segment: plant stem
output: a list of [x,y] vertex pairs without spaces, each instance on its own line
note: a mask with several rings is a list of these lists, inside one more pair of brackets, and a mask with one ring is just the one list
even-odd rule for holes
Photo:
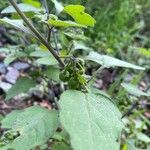
[[57,45],[57,41],[56,32],[55,34],[56,30],[52,30],[52,32],[54,40],[55,48],[58,54],[59,49]]
[[101,66],[99,69],[94,72],[92,76],[87,82],[88,83],[94,80],[95,79],[97,74],[101,72],[104,68],[104,66]]
[[65,66],[64,62],[60,59],[58,55],[53,48],[44,38],[30,22],[27,18],[23,12],[21,12],[21,11],[17,5],[17,3],[13,0],[9,0],[9,1],[15,9],[19,15],[31,30],[37,37],[41,42],[44,46],[45,45],[52,54],[63,68]]
[[[44,9],[45,8],[47,16],[47,22],[49,19],[49,9],[47,4],[47,0],[42,0],[43,4]],[[50,41],[52,29],[54,27],[50,27],[47,23],[48,32],[47,37],[47,41],[49,44]]]
[[136,101],[136,102],[132,104],[131,108],[125,113],[122,115],[121,119],[122,119],[126,116],[130,115],[134,109],[138,106],[139,102],[140,101]]

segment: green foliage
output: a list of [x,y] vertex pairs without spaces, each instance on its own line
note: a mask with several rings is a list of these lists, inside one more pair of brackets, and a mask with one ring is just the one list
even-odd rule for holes
[[58,63],[56,59],[51,55],[51,52],[50,54],[48,50],[43,50],[45,49],[37,48],[39,49],[30,53],[30,57],[41,57],[39,58],[35,61],[35,62],[42,65],[57,65]]
[[102,55],[96,52],[90,52],[90,53],[87,57],[86,59],[89,60],[93,61],[101,65],[102,65],[102,66],[107,68],[108,67],[117,67],[115,66],[122,67],[136,69],[141,70],[145,70],[145,68],[137,66],[121,60],[114,58],[110,56],[104,55]]
[[48,22],[49,25],[57,27],[82,27],[86,28],[86,26],[79,24],[76,23],[71,21],[67,21],[57,20],[49,19]]
[[62,80],[64,82],[68,82],[68,85],[70,89],[82,90],[87,91],[88,91],[86,86],[87,84],[86,78],[85,77],[84,60],[77,58],[79,59],[71,59],[66,65],[64,69],[64,70],[61,71],[59,75],[60,80]]
[[26,33],[30,35],[33,35],[34,37],[34,35],[28,28],[24,26],[23,21],[24,20],[16,19],[10,19],[6,17],[5,17],[1,19],[0,18],[0,23],[7,23],[15,27],[16,28],[21,30]]
[[42,57],[44,58],[40,58],[36,60],[36,63],[44,65],[57,65],[58,63],[54,57]]
[[140,90],[135,86],[131,84],[122,83],[121,85],[122,85],[129,94],[139,97],[142,96],[150,96],[150,94],[144,92]]
[[61,95],[61,96],[59,104],[60,106],[60,117],[62,125],[67,131],[71,137],[71,141],[72,145],[75,150],[84,150],[91,149],[95,150],[100,149],[111,150],[109,149],[118,150],[120,146],[120,137],[123,126],[122,122],[121,121],[121,115],[116,106],[109,100],[102,96],[89,93],[85,94],[79,91],[69,90],[65,92]]
[[93,27],[94,26],[96,22],[94,18],[88,14],[84,12],[85,8],[84,6],[80,5],[69,5],[65,7],[64,10],[64,11],[70,15],[75,21],[76,22],[80,24]]
[[[43,9],[35,8],[34,6],[23,3],[19,4],[18,5],[19,9],[23,12],[32,12],[36,13],[42,10]],[[15,9],[14,10],[13,6],[9,6],[6,8],[1,12],[2,14],[7,13],[17,13]]]
[[[22,149],[23,150],[28,150],[33,148],[36,146],[42,145],[44,143],[53,135],[58,125],[58,115],[56,111],[50,111],[44,108],[38,106],[34,106],[28,108],[23,111],[16,111],[11,113],[6,116],[6,118],[2,120],[2,127],[5,128],[9,128],[11,132],[12,131],[15,132],[13,131],[19,132],[19,136],[14,139],[15,140],[9,141],[7,142],[5,146],[1,147],[1,150],[13,149],[18,150]],[[11,130],[10,128],[11,126]]]
[[2,123],[2,127],[6,129],[11,129],[14,122],[14,120],[16,120],[18,116],[22,111],[23,113],[23,110],[16,110],[12,111],[9,115],[8,113],[7,117],[3,119],[1,123]]
[[41,5],[41,3],[37,0],[22,0],[23,3],[32,5],[32,6],[36,7],[40,7]]
[[61,3],[56,0],[52,0],[53,4],[54,3],[56,10],[57,14],[61,13],[62,12],[64,8]]
[[29,91],[29,89],[35,87],[36,83],[34,80],[26,77],[21,77],[23,78],[19,78],[14,86],[12,86],[12,88],[8,90],[8,92],[6,94],[6,98],[4,99],[8,100],[12,98],[21,93],[25,93]]
[[45,74],[48,78],[49,79],[56,81],[60,81],[59,76],[60,71],[59,68],[58,68],[51,66],[47,68],[44,72]]
[[142,48],[140,48],[138,49],[141,54],[145,56],[150,57],[150,49]]
[[[144,25],[144,22],[142,18],[138,18],[137,20],[136,16],[141,16],[139,15],[142,6],[136,1],[138,0],[129,1],[131,0],[113,0],[115,1],[105,0],[97,1],[95,5],[95,1],[91,0],[89,0],[87,4],[87,6],[89,6],[88,10],[91,11],[91,12],[96,20],[97,24],[96,22],[95,28],[90,30],[91,31],[88,35],[92,37],[92,41],[93,45],[95,48],[99,47],[97,51],[102,51],[115,54],[116,55],[120,55],[117,53],[124,53],[126,54],[124,50],[122,49],[127,48],[132,44],[136,38],[136,37],[140,37],[139,33],[142,29]],[[110,52],[106,50],[110,48],[112,51]]]

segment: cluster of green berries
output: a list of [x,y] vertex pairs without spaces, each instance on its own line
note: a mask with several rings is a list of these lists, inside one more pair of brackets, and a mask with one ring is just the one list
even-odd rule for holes
[[75,58],[74,58],[70,59],[70,60],[65,67],[64,70],[61,71],[59,75],[60,80],[64,82],[67,82],[69,87],[69,89],[82,90],[87,90],[86,86],[87,84],[87,82],[85,76],[85,71],[84,66],[85,64],[83,59]]
[[5,133],[4,134],[0,139],[0,147],[2,147],[8,144],[20,135],[20,133],[15,131],[8,131]]

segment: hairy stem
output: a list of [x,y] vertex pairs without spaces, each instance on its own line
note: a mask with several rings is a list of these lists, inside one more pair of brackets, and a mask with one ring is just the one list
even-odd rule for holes
[[53,48],[44,38],[37,30],[28,19],[22,11],[21,13],[21,11],[18,7],[16,2],[13,0],[9,0],[9,1],[15,9],[19,15],[30,29],[37,37],[39,39],[43,45],[45,45],[52,54],[63,68],[65,64],[64,63],[60,58]]

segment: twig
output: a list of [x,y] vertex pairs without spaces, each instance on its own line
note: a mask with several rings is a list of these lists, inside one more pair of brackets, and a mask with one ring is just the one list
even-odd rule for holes
[[104,68],[104,66],[101,66],[99,69],[94,72],[92,76],[87,82],[88,83],[93,80],[94,80],[97,74],[101,72]]
[[57,44],[58,43],[57,40],[56,33],[55,32],[57,31],[53,30],[52,31],[52,32],[54,40],[55,48],[58,53],[59,50]]
[[49,19],[49,9],[47,4],[47,0],[43,0],[43,4],[45,8],[47,15],[47,19]]
[[41,42],[44,46],[45,45],[52,54],[60,64],[63,68],[65,66],[64,62],[60,59],[58,55],[53,48],[44,38],[30,22],[27,18],[23,12],[21,12],[21,11],[17,5],[17,3],[13,0],[9,0],[9,1],[15,9],[19,15],[31,30],[37,37]]
[[[47,0],[42,0],[43,4],[43,5],[45,8],[47,16],[47,22],[49,18],[49,9],[47,4]],[[48,32],[47,37],[47,41],[49,44],[51,35],[52,29],[54,27],[50,27],[47,23]]]
[[48,29],[47,40],[48,44],[50,41],[52,29],[54,27],[50,28],[48,25]]
[[126,116],[130,115],[133,110],[138,106],[139,102],[140,101],[136,101],[136,102],[132,104],[131,108],[125,113],[122,115],[121,119],[122,119]]

